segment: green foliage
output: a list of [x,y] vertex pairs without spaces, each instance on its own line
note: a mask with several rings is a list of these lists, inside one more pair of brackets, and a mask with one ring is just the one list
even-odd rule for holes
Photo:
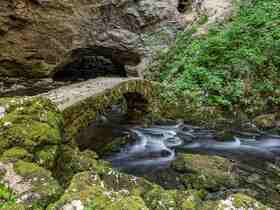
[[9,207],[11,205],[16,203],[16,199],[15,197],[10,190],[11,189],[8,189],[5,185],[1,184],[0,185],[0,209]]
[[207,36],[199,37],[193,35],[193,31],[186,31],[179,35],[175,45],[168,53],[161,55],[159,67],[160,73],[159,80],[173,91],[170,98],[170,92],[166,91],[163,95],[171,100],[175,100],[179,96],[192,95],[193,92],[198,93],[191,99],[195,102],[205,106],[221,107],[225,110],[241,109],[246,113],[250,115],[268,111],[272,111],[270,107],[277,107],[280,103],[280,8],[280,4],[279,0],[254,0],[240,5],[240,8],[237,15],[233,17],[231,22],[225,25],[216,25],[211,27]]

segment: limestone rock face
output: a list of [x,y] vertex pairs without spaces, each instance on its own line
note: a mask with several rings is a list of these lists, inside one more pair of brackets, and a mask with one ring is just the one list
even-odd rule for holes
[[[174,38],[176,32],[182,25],[182,18],[177,10],[178,0],[141,0],[137,1],[131,0],[90,0],[86,1],[74,0],[6,0],[0,2],[0,76],[4,82],[6,77],[18,77],[39,78],[52,76],[59,68],[56,68],[65,65],[83,54],[90,55],[99,53],[112,56],[114,60],[119,60],[125,64],[131,64],[135,65],[145,58],[149,58],[150,56],[158,46],[162,47],[167,46],[170,40]],[[138,70],[135,67],[134,72]]]

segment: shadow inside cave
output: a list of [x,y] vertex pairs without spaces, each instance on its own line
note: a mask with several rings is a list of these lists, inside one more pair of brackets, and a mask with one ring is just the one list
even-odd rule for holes
[[126,77],[130,76],[126,70],[126,65],[135,66],[140,63],[141,59],[137,53],[128,51],[115,49],[105,47],[95,46],[88,48],[82,48],[73,50],[67,58],[65,62],[59,66],[55,72],[52,77],[54,81],[74,81],[85,80],[100,77]]

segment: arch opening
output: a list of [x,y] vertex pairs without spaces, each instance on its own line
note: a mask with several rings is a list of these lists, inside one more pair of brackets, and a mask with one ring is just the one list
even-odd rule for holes
[[111,48],[102,47],[94,46],[96,47],[77,49],[72,51],[70,55],[66,59],[66,61],[58,67],[56,72],[52,77],[54,81],[74,81],[85,80],[100,77],[128,77],[129,75],[126,70],[127,65],[131,66],[135,66],[139,64],[141,60],[140,56],[136,53],[132,52],[119,50]]
[[148,101],[142,94],[135,92],[129,92],[123,95],[126,101],[127,107],[127,116],[128,120],[132,120],[132,121],[136,120],[137,121],[142,119],[148,112]]
[[128,140],[126,131],[134,125],[137,124],[141,124],[144,122],[145,116],[148,112],[148,101],[139,93],[133,92],[129,92],[124,94],[122,98],[121,98],[113,104],[105,108],[104,110],[97,114],[96,118],[89,125],[89,126],[81,130],[78,134],[76,138],[76,142],[80,149],[83,150],[90,149],[96,151],[101,156],[106,155],[106,151],[110,145],[118,144],[126,144]]
[[191,8],[192,2],[191,4],[191,0],[179,0],[178,6],[177,8],[180,13],[184,13]]

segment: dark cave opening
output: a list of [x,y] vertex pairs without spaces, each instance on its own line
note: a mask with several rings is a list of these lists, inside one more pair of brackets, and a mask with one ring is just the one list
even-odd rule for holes
[[178,11],[181,13],[185,13],[191,6],[191,0],[179,0],[178,7]]
[[85,80],[100,77],[127,77],[126,71],[124,65],[112,62],[111,60],[106,58],[102,56],[83,56],[66,65],[60,70],[53,75],[53,79],[56,81],[70,81]]
[[95,46],[94,47],[78,49],[73,50],[66,60],[66,62],[58,68],[56,73],[53,76],[54,81],[74,81],[85,80],[100,77],[125,77],[129,76],[126,70],[126,66],[135,66],[139,64],[142,58],[137,53],[128,51],[109,48],[105,47]]

